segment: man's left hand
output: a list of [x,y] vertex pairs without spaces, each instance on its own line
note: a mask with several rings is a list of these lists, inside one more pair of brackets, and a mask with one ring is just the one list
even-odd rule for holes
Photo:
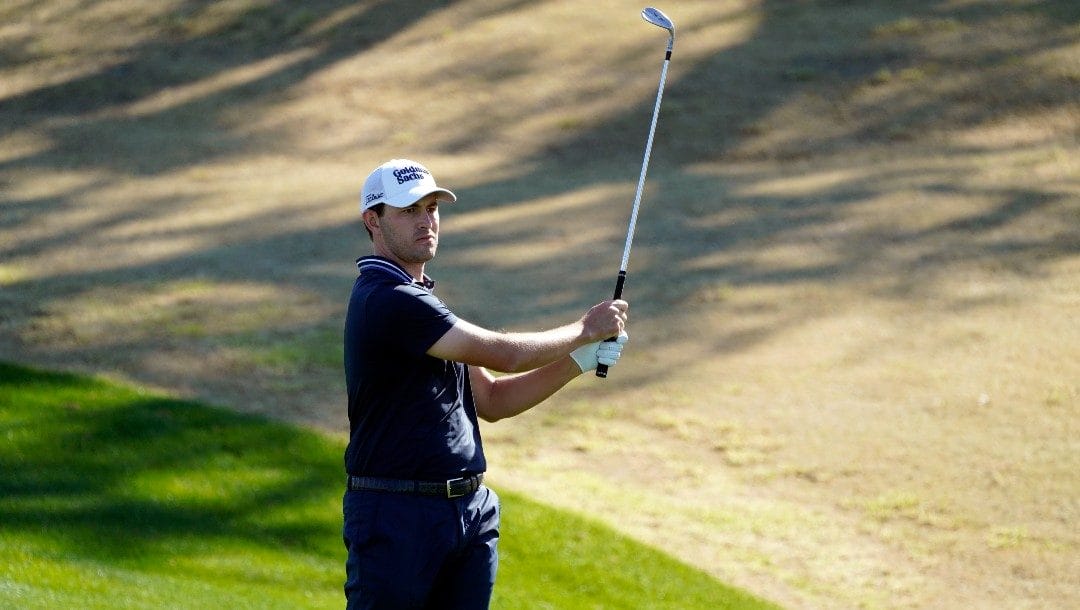
[[604,341],[589,343],[573,351],[570,355],[583,373],[594,370],[599,363],[610,367],[615,365],[620,357],[624,345],[628,340],[628,334],[624,331],[613,341]]

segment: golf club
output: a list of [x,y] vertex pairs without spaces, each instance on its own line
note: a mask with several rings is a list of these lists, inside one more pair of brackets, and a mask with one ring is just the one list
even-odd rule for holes
[[[642,11],[641,16],[647,22],[662,28],[668,31],[669,37],[662,69],[642,164],[630,218],[628,231],[614,293],[614,299],[621,299],[627,273],[628,263],[647,171],[669,64],[674,44],[674,23],[661,11],[652,7],[647,7]],[[608,366],[601,364],[595,370],[596,377],[607,378]],[[614,341],[615,337],[607,340]]]

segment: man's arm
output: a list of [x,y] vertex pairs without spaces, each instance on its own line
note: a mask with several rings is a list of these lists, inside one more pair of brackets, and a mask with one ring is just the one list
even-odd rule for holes
[[528,372],[496,377],[482,367],[468,367],[473,397],[477,413],[481,418],[491,422],[520,414],[539,404],[580,374],[594,370],[599,363],[614,367],[629,336],[623,331],[614,342],[595,342],[578,348],[567,357]]
[[571,351],[583,345],[619,335],[625,324],[628,306],[624,300],[602,302],[594,306],[580,319],[570,324],[546,331],[523,333],[497,333],[460,320],[426,351],[429,356],[510,373],[528,371],[553,363],[568,356]]
[[483,367],[473,366],[468,367],[474,400],[478,416],[486,421],[492,422],[517,415],[526,411],[540,403],[576,377],[582,374],[581,368],[568,356],[549,364],[531,371],[503,376],[497,378]]

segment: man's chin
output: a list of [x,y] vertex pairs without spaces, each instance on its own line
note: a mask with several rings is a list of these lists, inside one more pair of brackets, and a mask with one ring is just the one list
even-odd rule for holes
[[405,262],[413,264],[423,264],[431,261],[434,257],[437,249],[433,247],[428,250],[422,251],[414,251]]

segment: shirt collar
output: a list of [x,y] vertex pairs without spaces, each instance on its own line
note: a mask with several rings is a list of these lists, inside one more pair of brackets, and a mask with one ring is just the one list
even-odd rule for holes
[[364,256],[355,261],[361,273],[375,271],[390,275],[397,278],[403,282],[416,285],[429,290],[433,290],[436,282],[425,273],[421,281],[416,280],[402,267],[395,262],[385,258],[377,256]]

